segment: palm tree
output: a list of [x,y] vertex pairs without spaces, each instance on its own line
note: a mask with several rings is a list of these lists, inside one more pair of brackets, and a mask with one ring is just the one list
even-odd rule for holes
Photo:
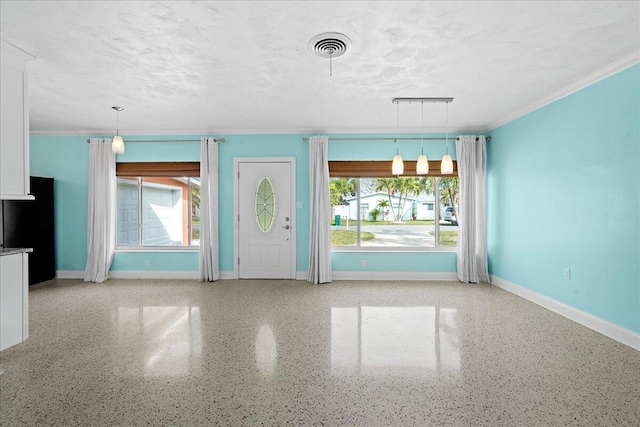
[[405,209],[407,199],[410,194],[417,196],[423,193],[430,193],[435,191],[435,178],[431,177],[420,178],[414,177],[401,177],[397,178],[378,178],[375,182],[375,191],[386,191],[388,196],[388,205],[385,199],[385,206],[392,206],[392,196],[399,197],[397,210],[391,209],[395,221],[401,221],[403,213]]
[[435,184],[433,178],[404,177],[406,178],[396,178],[396,187],[400,198],[399,202],[397,219],[402,220],[402,216],[405,209],[406,203],[409,195],[419,196],[421,193],[429,191],[430,187]]
[[199,212],[201,200],[201,190],[199,186],[198,187],[192,186],[192,214],[193,216],[195,212]]
[[[388,200],[382,199],[380,200],[379,200],[376,206],[383,215],[383,220],[385,219],[386,213],[387,212],[390,205]],[[375,222],[375,217],[374,220]]]
[[416,193],[414,194],[418,195],[422,193],[432,193],[435,188],[435,183],[436,181],[434,177],[427,177],[423,178],[419,178],[420,186],[421,188],[420,193]]
[[[396,178],[378,178],[375,182],[375,191],[386,191],[387,193],[389,205],[387,206],[392,206],[392,196],[394,196],[397,190],[395,184]],[[395,213],[392,208],[391,210],[394,215],[394,221],[396,221]]]
[[339,205],[344,205],[348,203],[344,200],[346,196],[355,196],[356,192],[356,183],[355,179],[351,178],[332,178],[329,185],[330,189],[330,201],[332,206]]
[[458,204],[459,194],[459,177],[452,177],[450,178],[440,178],[440,191],[441,201],[443,204],[451,206],[455,208]]
[[[429,190],[431,181],[427,178],[410,178],[407,183],[409,192],[417,197],[422,193],[427,193]],[[416,218],[417,213],[417,209],[415,201],[412,206],[412,218]]]
[[412,190],[414,183],[417,178],[396,178],[395,181],[396,189],[399,195],[398,210],[396,217],[398,221],[402,221],[402,218],[406,203],[407,196]]

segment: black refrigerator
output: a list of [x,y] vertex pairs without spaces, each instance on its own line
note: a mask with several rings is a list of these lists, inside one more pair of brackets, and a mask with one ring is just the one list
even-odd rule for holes
[[31,194],[35,196],[35,200],[3,200],[1,217],[2,233],[2,243],[5,248],[19,248],[28,247],[33,248],[33,252],[29,254],[29,285],[38,283],[55,278],[55,251],[54,228],[54,178],[30,177]]

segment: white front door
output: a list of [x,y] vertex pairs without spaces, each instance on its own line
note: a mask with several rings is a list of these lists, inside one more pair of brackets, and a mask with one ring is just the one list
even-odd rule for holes
[[237,160],[238,181],[237,192],[238,256],[237,263],[238,278],[265,278],[288,279],[295,278],[295,230],[293,196],[295,168],[292,160],[252,160]]

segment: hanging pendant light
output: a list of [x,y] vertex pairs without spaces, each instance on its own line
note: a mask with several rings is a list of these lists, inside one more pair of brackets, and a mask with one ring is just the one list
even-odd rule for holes
[[122,138],[119,134],[119,120],[118,113],[124,109],[118,106],[111,107],[116,110],[117,118],[117,130],[115,135],[112,140],[112,152],[116,154],[121,154],[125,152],[124,142]]
[[403,174],[404,172],[404,166],[402,158],[399,154],[396,154],[393,159],[392,166],[392,174],[398,176]]
[[400,175],[404,173],[404,167],[402,159],[399,153],[399,148],[398,144],[399,140],[399,103],[405,103],[420,102],[422,105],[421,116],[421,143],[422,141],[421,153],[416,164],[416,175],[427,175],[429,172],[429,163],[426,155],[424,155],[424,102],[445,103],[447,108],[446,113],[446,136],[445,141],[446,149],[446,153],[443,157],[440,167],[441,174],[445,175],[449,175],[453,173],[453,162],[448,152],[448,103],[453,101],[453,97],[443,97],[435,98],[432,97],[428,98],[395,98],[391,101],[397,105],[396,132],[396,152],[392,164],[392,175]]
[[398,138],[399,128],[399,105],[397,102],[397,121],[396,119],[397,124],[396,141],[395,139],[396,147],[396,154],[393,159],[392,166],[392,174],[398,176],[404,174],[404,166],[402,158],[399,154]]
[[446,153],[443,157],[441,163],[441,173],[444,175],[448,175],[453,173],[453,162],[451,157],[448,152],[448,102],[446,102],[446,134],[445,139],[446,149]]
[[443,157],[441,164],[441,173],[444,174],[448,175],[453,173],[453,162],[451,157],[449,154],[445,154]]
[[423,154],[421,154],[418,158],[418,160],[416,166],[416,173],[419,175],[427,175],[429,171],[428,161],[427,157]]
[[417,175],[424,175],[428,174],[429,170],[428,158],[424,154],[424,104],[422,101],[421,106],[421,153],[417,160],[416,167],[416,171]]

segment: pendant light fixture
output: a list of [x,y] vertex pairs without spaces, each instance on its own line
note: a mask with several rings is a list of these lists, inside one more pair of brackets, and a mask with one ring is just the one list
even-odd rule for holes
[[421,102],[421,153],[417,160],[416,167],[416,175],[427,175],[429,171],[429,166],[427,157],[424,154],[424,102]]
[[116,154],[121,154],[125,152],[124,142],[122,138],[119,134],[119,118],[118,113],[124,109],[118,106],[111,107],[116,110],[117,118],[117,129],[116,134],[113,138],[112,143],[112,152]]
[[399,154],[398,138],[399,128],[399,103],[396,103],[397,109],[397,115],[396,120],[397,124],[396,141],[395,139],[396,147],[396,154],[393,159],[392,166],[392,174],[398,176],[404,174],[404,166],[402,158]]
[[441,163],[441,173],[444,175],[449,175],[453,173],[453,164],[452,159],[448,152],[448,102],[446,102],[446,130],[445,137],[446,153],[443,157]]
[[[429,165],[427,157],[424,153],[424,102],[442,103],[446,103],[446,135],[445,139],[446,153],[443,157],[440,167],[440,173],[444,175],[449,175],[453,173],[453,162],[448,152],[448,103],[452,102],[454,98],[450,97],[442,97],[438,98],[432,97],[427,98],[395,98],[391,101],[397,105],[397,125],[395,142],[396,144],[396,154],[393,160],[392,167],[392,174],[398,176],[404,173],[404,167],[402,158],[399,154],[399,149],[398,145],[399,139],[399,103],[415,103],[420,102],[422,107],[421,112],[421,153],[416,164],[416,175],[427,175],[429,172]],[[411,140],[416,138],[407,138]]]

